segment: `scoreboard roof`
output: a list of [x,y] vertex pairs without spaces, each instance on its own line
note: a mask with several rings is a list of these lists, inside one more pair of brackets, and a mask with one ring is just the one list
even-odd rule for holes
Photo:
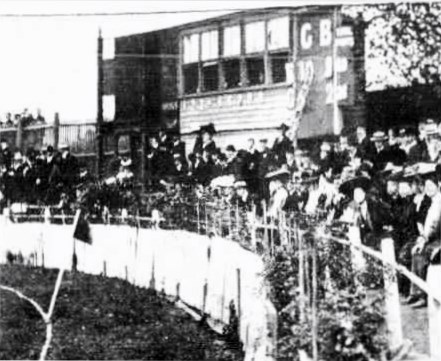
[[250,17],[256,17],[265,15],[290,14],[315,13],[315,14],[326,13],[337,7],[341,7],[341,5],[309,5],[305,6],[280,7],[271,7],[251,9],[242,10],[242,11],[233,12],[223,15],[214,17],[210,17],[202,20],[190,22],[175,26],[150,31],[118,37],[118,39],[128,38],[136,36],[140,36],[168,31],[180,31],[193,29],[205,26],[213,23],[214,22],[233,21],[236,19],[240,19]]

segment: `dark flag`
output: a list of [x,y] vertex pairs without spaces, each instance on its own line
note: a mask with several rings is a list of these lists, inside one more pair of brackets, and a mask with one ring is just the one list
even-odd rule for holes
[[89,223],[84,216],[84,215],[83,211],[79,210],[77,215],[78,219],[77,219],[73,235],[74,239],[84,242],[88,244],[92,244],[92,240]]

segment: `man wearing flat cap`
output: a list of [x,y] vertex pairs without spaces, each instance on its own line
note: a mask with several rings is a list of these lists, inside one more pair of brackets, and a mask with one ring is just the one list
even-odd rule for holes
[[276,157],[278,165],[282,165],[286,160],[285,155],[288,148],[292,147],[292,142],[288,137],[286,132],[290,129],[289,128],[286,124],[282,123],[279,128],[280,132],[281,132],[280,136],[276,139],[273,145],[272,150],[274,154]]

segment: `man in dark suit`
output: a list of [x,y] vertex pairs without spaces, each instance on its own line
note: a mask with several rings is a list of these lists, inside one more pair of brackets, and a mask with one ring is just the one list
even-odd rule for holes
[[373,196],[370,191],[372,184],[371,179],[364,177],[356,177],[344,182],[340,187],[340,192],[353,199],[350,205],[357,215],[357,222],[360,228],[360,231],[362,243],[375,249],[379,249],[381,238],[384,232],[385,226],[390,226],[392,223],[392,215],[390,206],[378,198]]
[[159,186],[159,182],[164,175],[169,171],[172,164],[170,154],[161,150],[158,138],[155,135],[150,138],[150,151],[147,156],[148,164],[148,169],[151,185],[155,188]]
[[291,147],[292,147],[292,142],[288,137],[286,132],[290,129],[289,128],[286,124],[282,123],[279,128],[280,132],[281,132],[280,136],[276,139],[272,148],[273,153],[275,156],[278,163],[278,165],[282,165],[286,160],[285,155],[287,149]]
[[10,169],[10,168],[12,164],[12,157],[13,159],[12,153],[9,148],[9,146],[6,140],[2,139],[0,142],[0,151],[1,149],[0,158],[0,166],[3,166],[6,170]]
[[269,199],[268,180],[267,182],[266,176],[269,172],[275,169],[277,165],[275,159],[275,157],[267,145],[267,139],[261,139],[259,142],[259,152],[258,169],[257,174],[259,182],[259,197],[261,200],[264,199],[268,201]]
[[391,128],[388,132],[388,162],[396,166],[400,166],[404,165],[407,161],[407,155],[405,151],[400,147],[399,140],[398,132],[395,128]]
[[422,145],[417,139],[417,134],[415,128],[410,127],[405,130],[405,142],[404,149],[407,154],[407,163],[411,165],[423,161],[424,150]]
[[213,124],[211,123],[206,126],[202,127],[202,151],[207,151],[211,154],[213,154],[216,150],[216,144],[214,140],[213,141],[213,137],[216,132]]
[[60,172],[62,177],[64,190],[67,195],[74,197],[74,188],[78,182],[79,178],[79,167],[77,159],[70,152],[68,145],[62,143],[59,148],[61,153],[60,168]]
[[375,149],[373,144],[369,139],[367,136],[365,127],[359,126],[356,131],[357,142],[357,146],[356,146],[358,157],[363,161],[373,162],[373,158],[374,158],[373,154]]
[[384,170],[386,166],[390,161],[390,155],[389,150],[386,146],[387,137],[384,132],[380,131],[376,131],[372,136],[371,141],[374,143],[375,147],[372,155],[373,171],[375,173],[379,172]]
[[161,151],[167,153],[171,153],[172,147],[172,141],[169,136],[166,132],[165,130],[161,129],[158,134],[159,147]]
[[171,151],[173,155],[178,154],[181,160],[186,158],[185,142],[181,141],[179,134],[177,132],[172,134],[172,147]]

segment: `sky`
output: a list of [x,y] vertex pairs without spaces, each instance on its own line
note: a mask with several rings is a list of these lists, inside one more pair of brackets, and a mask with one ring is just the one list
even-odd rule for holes
[[[0,118],[4,119],[5,112],[19,113],[26,107],[33,113],[40,107],[47,120],[52,120],[55,112],[59,112],[61,122],[84,121],[94,121],[96,117],[97,81],[97,35],[100,28],[105,39],[163,28],[226,14],[234,9],[245,9],[272,6],[288,6],[310,4],[312,0],[270,1],[116,1],[15,1],[1,0],[0,5],[0,16],[15,14],[104,13],[158,11],[175,11],[179,13],[170,14],[134,16],[40,17],[0,17]],[[189,10],[214,10],[206,13],[196,12],[190,14]],[[324,0],[316,3],[329,4],[333,2]]]

